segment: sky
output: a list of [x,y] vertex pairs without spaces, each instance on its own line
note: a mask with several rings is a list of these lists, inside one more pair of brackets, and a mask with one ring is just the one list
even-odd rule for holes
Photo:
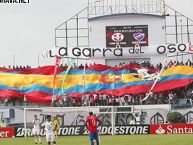
[[[44,60],[39,57],[39,64],[38,61],[38,54],[41,55],[41,53],[54,47],[55,46],[54,31],[56,27],[69,18],[87,6],[87,0],[30,0],[30,4],[0,4],[0,66],[17,65],[30,65],[34,67],[45,65],[50,65],[54,64],[53,59],[48,59]],[[166,3],[176,10],[182,13],[189,18],[193,19],[193,8],[192,10],[193,0],[166,0]]]

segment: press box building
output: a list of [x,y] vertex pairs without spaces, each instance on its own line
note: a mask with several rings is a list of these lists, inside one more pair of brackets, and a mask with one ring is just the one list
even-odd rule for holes
[[[77,46],[81,50],[85,48],[93,48],[101,49],[101,53],[97,50],[89,60],[91,62],[99,63],[113,66],[118,65],[121,63],[128,63],[131,61],[141,62],[148,61],[155,65],[168,59],[185,62],[188,59],[192,59],[192,53],[183,53],[180,51],[175,51],[171,53],[163,53],[165,48],[168,52],[167,46],[170,45],[178,50],[178,47],[183,50],[184,46],[179,44],[191,45],[193,26],[193,20],[190,19],[166,4],[163,0],[89,0],[87,7],[60,25],[55,30],[55,47],[66,47],[70,50]],[[103,50],[109,49],[113,50],[122,48],[123,55],[118,55],[122,52],[118,51],[116,56],[112,52],[107,50],[105,57],[103,54]],[[77,62],[81,61],[80,59],[85,57],[81,55],[77,57]],[[158,46],[166,46],[164,47],[160,47]],[[157,53],[159,50],[161,53]]]

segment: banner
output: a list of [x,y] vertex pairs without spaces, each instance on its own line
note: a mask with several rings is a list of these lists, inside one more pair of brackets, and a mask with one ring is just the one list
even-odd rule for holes
[[0,138],[10,138],[14,137],[15,133],[15,131],[13,127],[2,127],[4,128],[0,128]]
[[127,47],[123,48],[123,47],[112,48],[94,47],[69,47],[61,47],[57,49],[53,49],[48,51],[49,54],[47,56],[51,58],[52,57],[58,56],[63,57],[68,57],[85,59],[94,58],[115,58],[132,57],[136,57],[162,55],[170,55],[178,53],[193,53],[193,49],[191,48],[190,47],[188,43],[186,44],[182,43],[180,44],[171,44],[165,45],[167,44],[162,45],[158,45],[144,46],[138,45],[138,44],[132,47]]
[[150,128],[150,134],[193,134],[193,124],[162,124],[158,125],[151,125]]
[[[114,134],[119,135],[125,135],[142,134],[149,134],[150,130],[150,126],[148,125],[131,125],[127,126],[115,126],[113,130],[114,130]],[[81,125],[82,126],[68,126],[60,127],[58,134],[60,136],[69,136],[84,135],[88,135],[88,131],[85,126]],[[112,126],[102,126],[98,128],[100,129],[99,130],[100,134],[109,135],[113,134],[112,133]],[[25,129],[21,127],[22,128],[18,127],[20,128],[15,128],[15,136],[18,137],[24,137],[25,133]],[[33,128],[27,128],[26,131],[26,135],[29,136],[33,136],[32,129]],[[46,135],[44,129],[41,129],[40,134],[42,136]]]
[[137,44],[139,44],[141,46],[148,46],[148,25],[134,25],[132,26],[106,26],[106,47],[132,47]]

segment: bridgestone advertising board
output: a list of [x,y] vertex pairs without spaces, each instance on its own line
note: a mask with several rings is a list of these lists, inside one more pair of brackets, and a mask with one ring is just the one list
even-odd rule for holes
[[[115,126],[114,131],[115,134],[120,135],[124,135],[141,134],[149,134],[150,130],[150,129],[149,125],[133,125],[131,126]],[[86,126],[64,126],[59,129],[59,136],[71,136],[86,135],[88,134],[88,130],[84,127]],[[99,128],[100,132],[100,134],[109,135],[113,134],[112,133],[112,127],[110,126],[103,126]],[[25,136],[25,132],[24,128],[20,127],[22,128],[15,128],[15,136],[18,137],[23,137]],[[26,133],[27,136],[33,136],[32,129],[33,128],[27,128]],[[41,129],[40,133],[42,137],[43,136],[45,135],[44,129]]]

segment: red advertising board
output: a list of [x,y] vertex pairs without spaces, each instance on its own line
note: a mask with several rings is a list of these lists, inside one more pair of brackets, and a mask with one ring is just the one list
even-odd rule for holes
[[150,134],[193,134],[193,124],[161,124],[159,125],[155,124],[157,125],[150,125]]
[[15,132],[13,127],[3,127],[1,128],[0,129],[0,138],[10,138],[14,137]]

